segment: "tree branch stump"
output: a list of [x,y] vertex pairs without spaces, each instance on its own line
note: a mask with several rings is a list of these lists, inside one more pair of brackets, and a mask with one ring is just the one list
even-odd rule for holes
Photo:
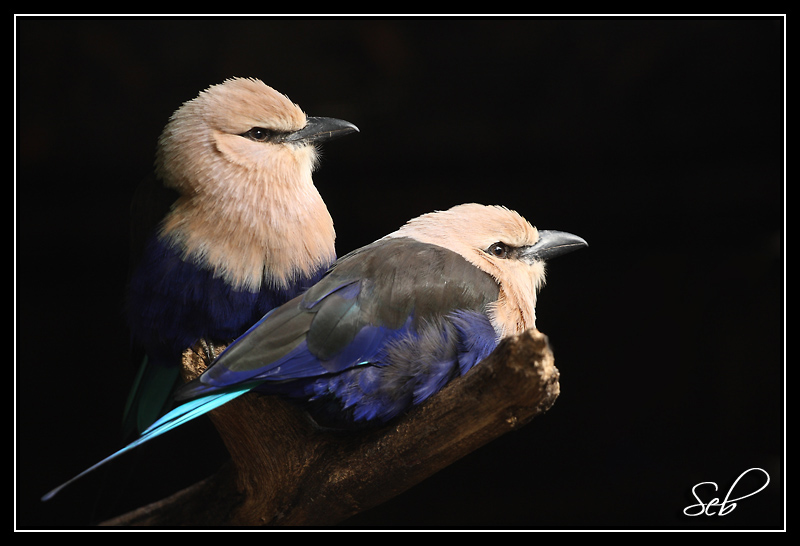
[[[404,416],[381,428],[362,431],[340,431],[319,427],[303,409],[278,397],[248,393],[209,413],[232,458],[214,475],[171,496],[100,524],[106,526],[330,526],[394,497],[495,438],[524,425],[551,407],[559,394],[559,375],[546,336],[535,329],[502,341],[493,353],[464,376],[448,384],[443,390]],[[199,375],[208,363],[201,346],[184,352],[183,371],[186,381]]]

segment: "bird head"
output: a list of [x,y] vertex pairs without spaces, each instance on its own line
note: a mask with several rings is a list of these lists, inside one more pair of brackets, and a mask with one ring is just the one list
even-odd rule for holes
[[265,276],[270,285],[284,287],[299,275],[308,277],[335,260],[335,232],[332,219],[320,194],[314,186],[311,174],[316,165],[318,142],[359,131],[354,124],[333,118],[309,117],[285,96],[257,79],[235,78],[210,87],[180,107],[171,117],[160,136],[156,156],[156,173],[164,185],[181,194],[160,226],[160,236],[182,249],[185,260],[200,263],[237,288],[259,289]]
[[156,160],[157,173],[167,186],[186,194],[209,192],[219,189],[228,195],[230,190],[227,181],[245,179],[253,173],[284,173],[269,182],[276,184],[295,184],[298,178],[309,181],[317,159],[316,143],[338,136],[358,131],[354,124],[331,118],[309,117],[287,97],[259,80],[251,78],[233,78],[200,92],[197,97],[183,104],[171,117],[159,139]]
[[545,281],[545,261],[589,245],[580,237],[563,231],[539,230],[518,213],[501,206],[487,206],[470,203],[453,207],[447,210],[425,214],[410,221],[388,237],[409,237],[446,248],[460,254],[468,261],[493,277],[500,287],[500,296],[492,311],[492,319],[500,337],[519,333],[535,326],[535,310],[537,293]]

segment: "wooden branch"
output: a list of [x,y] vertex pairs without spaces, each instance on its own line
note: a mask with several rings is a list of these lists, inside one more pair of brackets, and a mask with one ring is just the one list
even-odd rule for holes
[[[106,526],[203,526],[332,525],[392,498],[493,439],[522,426],[551,407],[559,394],[559,373],[545,335],[535,330],[504,340],[490,356],[463,377],[451,382],[439,393],[395,422],[376,430],[345,432],[319,428],[305,412],[278,397],[248,393],[209,413],[231,456],[231,460],[212,476],[165,499],[102,523]],[[197,376],[207,364],[203,349],[184,352],[184,370],[186,379]]]

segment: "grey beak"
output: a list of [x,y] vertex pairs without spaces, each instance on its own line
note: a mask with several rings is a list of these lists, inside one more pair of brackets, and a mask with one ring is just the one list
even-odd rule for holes
[[528,247],[523,251],[521,256],[529,260],[534,260],[545,261],[579,249],[589,245],[583,238],[567,232],[552,230],[539,230],[539,240],[535,244]]
[[321,142],[356,132],[359,132],[358,128],[352,123],[340,119],[321,117],[308,117],[306,126],[299,130],[288,135],[285,140],[287,142]]

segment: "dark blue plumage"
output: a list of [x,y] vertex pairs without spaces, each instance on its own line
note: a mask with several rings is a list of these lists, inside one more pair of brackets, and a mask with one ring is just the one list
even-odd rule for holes
[[264,316],[268,312],[306,290],[321,278],[328,266],[320,267],[309,276],[300,274],[287,280],[287,286],[269,288],[265,279],[264,288],[258,290],[236,289],[227,280],[214,275],[213,271],[196,263],[182,259],[177,249],[154,235],[148,243],[141,262],[129,282],[126,312],[133,337],[144,341],[147,353],[151,360],[175,368],[180,361],[181,353],[202,338],[224,341],[235,339]]
[[475,311],[456,310],[446,316],[430,322],[420,331],[410,328],[413,317],[405,327],[393,332],[391,341],[386,343],[364,364],[349,368],[341,372],[283,384],[263,383],[253,390],[268,393],[278,393],[307,402],[320,423],[335,426],[347,426],[360,423],[385,423],[424,401],[439,391],[450,381],[467,373],[471,368],[490,354],[497,344],[497,336],[486,315]]

